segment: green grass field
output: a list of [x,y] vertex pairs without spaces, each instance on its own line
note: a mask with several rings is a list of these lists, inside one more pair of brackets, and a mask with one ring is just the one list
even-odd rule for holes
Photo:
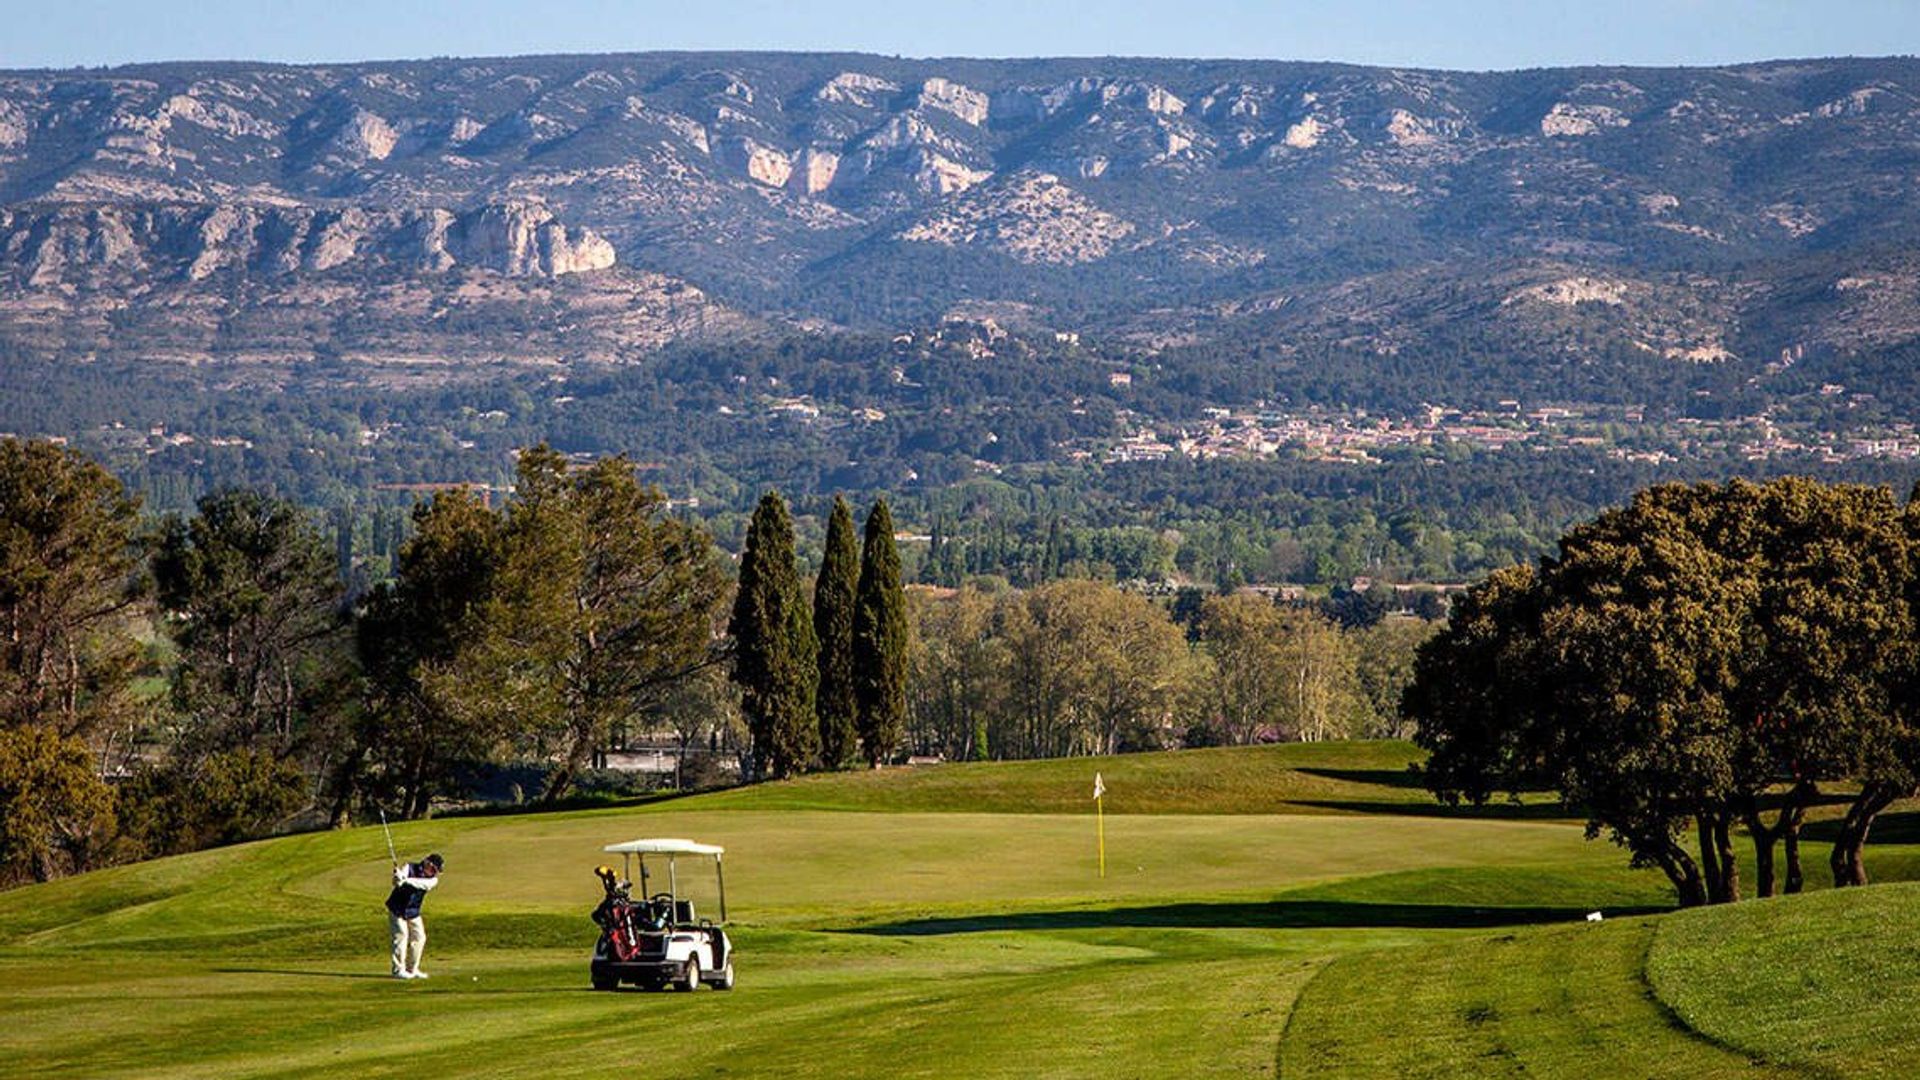
[[[1920,888],[1898,885],[1668,915],[1666,885],[1537,803],[1476,816],[1441,811],[1404,777],[1414,751],[1403,744],[1331,744],[1073,761],[956,766],[818,778],[619,809],[433,820],[395,828],[403,853],[444,852],[448,876],[428,904],[428,982],[401,983],[385,978],[386,848],[377,827],[301,836],[125,867],[0,895],[0,1056],[6,1076],[1006,1076],[1887,1076],[1920,1071],[1920,1025],[1903,1006],[1920,986]],[[650,835],[688,836],[725,845],[740,985],[732,994],[593,993],[586,973],[601,844]],[[1095,768],[1108,778],[1108,876],[1098,878],[1089,788]],[[1920,849],[1899,842],[1869,849],[1880,877],[1920,868]]]

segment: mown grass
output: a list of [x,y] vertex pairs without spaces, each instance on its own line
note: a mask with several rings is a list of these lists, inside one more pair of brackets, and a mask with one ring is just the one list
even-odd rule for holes
[[1405,950],[1383,964],[1375,956],[1350,956],[1334,962],[1304,989],[1290,1018],[1281,1047],[1281,1072],[1289,1077],[1599,1077],[1608,1076],[1716,1078],[1793,1075],[1706,1039],[1675,1022],[1669,1010],[1647,992],[1643,964],[1657,921],[1639,918],[1501,934],[1474,942]]
[[[1328,954],[1446,937],[1503,917],[1420,900],[1447,867],[1409,874],[1350,900],[1323,873],[1403,862],[1432,841],[1424,832],[1360,844],[1345,836],[1311,837],[1306,818],[1145,818],[1124,842],[1169,875],[1096,878],[1090,865],[1063,866],[1062,847],[1085,847],[1085,819],[1068,835],[1046,816],[724,812],[689,815],[564,814],[519,820],[407,827],[405,842],[428,841],[449,853],[448,879],[430,903],[429,984],[404,986],[383,979],[379,834],[306,837],[195,857],[198,887],[169,892],[178,865],[131,867],[38,890],[32,919],[12,918],[0,962],[0,1051],[49,1075],[414,1075],[407,1051],[426,1045],[459,1048],[434,1064],[440,1075],[604,1075],[613,1061],[658,1076],[1088,1076],[1127,1062],[1130,1075],[1166,1075],[1195,1060],[1216,1075],[1267,1075],[1290,994]],[[741,989],[729,996],[594,995],[583,988],[596,846],[657,825],[702,836],[727,828],[740,912]],[[1535,859],[1632,894],[1640,884],[1556,826],[1481,823],[1524,876]],[[1488,878],[1481,904],[1510,900],[1525,884]],[[122,909],[98,903],[100,892],[123,889],[146,900]],[[1191,869],[1175,853],[1202,847],[1212,854]],[[1237,842],[1269,822],[1281,837]],[[1301,859],[1278,860],[1289,836]]]
[[702,800],[707,808],[853,810],[888,812],[1075,813],[1091,810],[1091,785],[1097,770],[1107,783],[1107,814],[1249,814],[1320,813],[1401,807],[1422,812],[1444,813],[1409,769],[1423,756],[1410,742],[1379,741],[1210,749],[1101,758],[955,764],[812,776],[718,793]]
[[[0,1055],[9,1076],[762,1076],[1216,1076],[1317,1075],[1752,1075],[1747,1056],[1799,1064],[1751,1041],[1720,1001],[1671,993],[1672,1010],[1650,998],[1643,960],[1653,944],[1663,993],[1727,950],[1691,928],[1716,914],[1648,920],[1669,902],[1664,883],[1564,821],[1455,818],[1406,812],[1419,792],[1402,780],[1408,746],[1332,745],[847,775],[624,808],[408,823],[394,829],[403,853],[444,852],[449,872],[428,905],[430,982],[409,985],[384,979],[386,847],[377,827],[293,837],[112,870],[0,895]],[[601,844],[646,835],[687,835],[724,844],[742,986],[732,994],[595,994],[585,987]],[[1107,876],[1098,877],[1087,785],[1098,767],[1111,791]],[[1596,905],[1631,916],[1592,927],[1575,921]],[[682,866],[683,884],[704,880],[696,861]],[[1911,1062],[1905,1050],[1871,1063]]]
[[1915,1015],[1915,993],[1920,984],[1920,886],[1899,884],[1856,890],[1840,890],[1716,910],[1679,913],[1659,925],[1647,967],[1653,987],[1681,1020],[1705,1035],[1810,1075],[1898,1076],[1920,1074],[1920,1022]]
[[1392,954],[1355,954],[1330,963],[1300,994],[1281,1047],[1283,1073],[1289,1077],[1428,1076],[1688,1077],[1821,1076],[1890,1077],[1920,1074],[1920,1021],[1913,1013],[1913,994],[1920,985],[1920,950],[1909,944],[1920,927],[1920,885],[1896,884],[1861,890],[1834,890],[1663,915],[1521,931]]

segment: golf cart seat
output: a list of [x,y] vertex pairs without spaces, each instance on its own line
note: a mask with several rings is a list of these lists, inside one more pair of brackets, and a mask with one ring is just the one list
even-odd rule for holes
[[673,921],[676,926],[690,926],[695,924],[694,906],[692,900],[679,900],[674,903]]

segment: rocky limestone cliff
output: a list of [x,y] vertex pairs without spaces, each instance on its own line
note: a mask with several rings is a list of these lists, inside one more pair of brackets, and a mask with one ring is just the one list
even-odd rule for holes
[[[960,301],[1018,301],[1078,322],[1175,302],[1197,311],[1237,313],[1304,280],[1340,282],[1435,268],[1477,287],[1489,267],[1553,266],[1514,292],[1552,281],[1722,280],[1761,297],[1826,295],[1773,288],[1808,258],[1833,261],[1836,279],[1920,238],[1920,60],[1810,60],[1710,69],[1598,69],[1473,73],[1223,60],[1086,59],[989,61],[837,55],[680,53],[436,60],[305,66],[182,63],[75,72],[0,72],[0,301],[29,306],[71,289],[129,297],[186,282],[208,303],[242,303],[250,282],[375,276],[391,282],[470,273],[538,283],[635,268],[716,289],[770,317],[875,325],[931,317]],[[1558,301],[1565,289],[1489,310],[1528,325],[1683,303],[1685,283],[1625,305]],[[1889,301],[1845,326],[1872,326],[1876,343],[1903,333]],[[1769,335],[1794,336],[1793,319],[1742,308]],[[1753,355],[1798,344],[1784,340],[1728,350]],[[1688,321],[1683,353],[1709,347]],[[873,279],[912,279],[912,288],[869,288]],[[1633,330],[1662,356],[1673,345]]]
[[487,205],[479,211],[452,218],[443,237],[427,249],[435,256],[445,254],[454,263],[480,266],[513,276],[553,277],[608,268],[616,263],[613,245],[586,228],[569,230],[544,207],[523,202]]
[[919,100],[920,106],[942,110],[976,127],[985,123],[990,115],[990,98],[987,94],[941,77],[927,79],[922,85]]
[[439,208],[400,210],[235,203],[209,206],[193,204],[37,204],[0,212],[0,279],[26,289],[71,286],[109,287],[121,279],[155,280],[175,277],[197,282],[223,272],[246,276],[332,271],[341,268],[439,272],[462,266],[511,276],[552,277],[612,267],[616,260],[612,245],[588,229],[567,229],[544,207],[530,202],[494,203],[462,214]]

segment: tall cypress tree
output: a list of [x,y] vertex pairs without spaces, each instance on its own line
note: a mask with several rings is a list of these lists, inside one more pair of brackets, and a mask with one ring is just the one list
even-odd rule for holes
[[899,557],[890,512],[883,498],[876,501],[866,520],[854,624],[853,662],[858,713],[857,721],[864,757],[876,768],[900,747],[905,732],[908,628]]
[[770,490],[760,501],[752,517],[741,562],[739,586],[729,628],[735,643],[734,681],[742,688],[742,707],[753,736],[756,774],[777,779],[792,775],[813,763],[820,745],[814,698],[818,679],[816,642],[795,559],[792,520],[779,493]]
[[861,565],[850,508],[844,499],[836,496],[827,527],[825,549],[814,594],[813,625],[818,644],[818,689],[816,703],[823,766],[831,769],[843,767],[851,761],[857,748],[857,703],[854,681],[853,642],[857,583]]

